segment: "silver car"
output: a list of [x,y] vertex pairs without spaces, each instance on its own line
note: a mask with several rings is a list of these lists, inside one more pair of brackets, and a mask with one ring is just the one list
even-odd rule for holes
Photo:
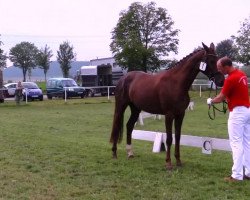
[[6,97],[11,97],[15,96],[15,92],[17,84],[18,83],[8,83],[4,85],[4,89],[5,87],[7,91],[6,93]]

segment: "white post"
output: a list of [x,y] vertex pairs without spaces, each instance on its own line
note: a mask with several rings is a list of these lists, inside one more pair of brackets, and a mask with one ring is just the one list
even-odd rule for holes
[[109,85],[108,88],[108,101],[110,99],[109,94]]
[[142,125],[144,125],[143,120],[142,112],[141,114],[140,112],[138,120],[140,125],[144,126]]
[[163,143],[163,134],[158,132],[159,133],[156,133],[154,142],[153,146],[153,150],[151,150],[155,153],[156,153],[160,152],[162,143]]
[[200,98],[201,96],[201,84],[200,86]]
[[66,98],[67,100],[67,95],[66,88],[64,88],[65,94],[65,102],[67,101]]
[[28,91],[27,87],[25,90],[27,91],[25,92],[26,98],[26,105],[28,101],[28,96],[27,98],[28,94],[27,96]]

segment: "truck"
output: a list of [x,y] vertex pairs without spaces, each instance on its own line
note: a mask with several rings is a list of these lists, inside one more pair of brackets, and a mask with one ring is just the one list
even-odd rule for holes
[[[87,95],[89,96],[93,96],[98,93],[99,93],[103,96],[107,95],[108,94],[108,90],[107,86],[116,86],[117,83],[120,77],[123,76],[123,72],[121,68],[117,69],[113,69],[111,65],[109,64],[101,64],[103,65],[91,66],[82,66],[80,70],[80,78],[81,76],[82,87],[86,87]],[[110,87],[109,90],[109,94],[113,94],[114,92],[114,88],[116,87]]]

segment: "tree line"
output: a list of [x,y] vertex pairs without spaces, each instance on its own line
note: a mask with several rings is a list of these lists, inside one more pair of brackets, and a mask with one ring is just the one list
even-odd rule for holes
[[[31,71],[37,66],[43,70],[45,77],[45,82],[46,80],[46,75],[49,69],[51,60],[50,60],[53,55],[52,50],[46,44],[44,48],[38,49],[33,43],[27,42],[21,42],[10,49],[9,55],[8,57],[10,61],[12,61],[14,66],[20,68],[22,71],[23,76],[23,80],[25,83],[27,75],[31,75]],[[69,75],[69,71],[71,67],[71,62],[75,60],[76,56],[76,54],[73,50],[73,46],[67,41],[66,41],[61,44],[60,43],[59,49],[57,52],[57,60],[60,64],[61,69],[64,77],[68,77]],[[4,58],[7,58],[6,54]]]

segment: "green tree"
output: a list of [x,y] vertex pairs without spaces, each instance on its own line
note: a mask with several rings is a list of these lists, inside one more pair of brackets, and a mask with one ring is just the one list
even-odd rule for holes
[[10,49],[9,58],[14,64],[15,67],[18,67],[22,69],[23,77],[23,81],[26,81],[26,76],[28,71],[30,71],[36,67],[36,57],[38,52],[38,48],[32,43],[28,42],[22,42],[18,44]]
[[[0,48],[0,103],[1,102],[5,101],[4,100],[4,96],[2,88],[3,88],[3,71],[6,66],[6,62],[7,58],[6,54],[4,54],[4,51]],[[0,41],[0,46],[1,48],[2,43],[3,44],[1,40]]]
[[64,42],[59,47],[59,51],[57,51],[57,61],[59,62],[63,75],[63,77],[69,77],[69,71],[71,67],[71,62],[75,61],[76,57],[76,53],[73,52],[74,49],[72,45],[71,47],[68,41]]
[[[6,67],[7,56],[6,55],[2,49],[0,48],[0,64],[0,68],[3,69]],[[3,45],[2,41],[0,40],[0,47],[1,47],[1,45]]]
[[249,81],[250,75],[250,67],[243,66],[241,69],[242,70],[245,72],[248,78],[248,82]]
[[40,49],[37,55],[37,65],[39,65],[39,68],[43,69],[45,77],[45,83],[47,79],[47,73],[49,69],[51,61],[50,60],[53,55],[51,50],[50,49],[46,44],[45,47]]
[[216,52],[218,56],[218,57],[222,57],[227,56],[234,60],[236,59],[237,55],[237,49],[232,39],[228,39],[224,40],[217,44],[216,48]]
[[136,2],[130,5],[129,9],[121,12],[119,20],[112,32],[112,41],[110,45],[110,48],[114,56],[117,63],[130,71],[135,70],[150,71],[154,71],[160,68],[161,65],[166,64],[169,53],[172,52],[177,53],[177,46],[179,41],[177,38],[179,30],[173,28],[174,23],[168,14],[166,9],[159,7],[157,8],[155,2],[150,2],[144,5],[140,3]]
[[250,49],[250,15],[249,18],[244,20],[244,21],[241,25],[241,27],[239,31],[238,32],[238,36],[232,36],[232,37],[235,41],[237,47],[238,53],[237,61],[241,63],[246,65],[250,65],[250,53],[249,55]]

